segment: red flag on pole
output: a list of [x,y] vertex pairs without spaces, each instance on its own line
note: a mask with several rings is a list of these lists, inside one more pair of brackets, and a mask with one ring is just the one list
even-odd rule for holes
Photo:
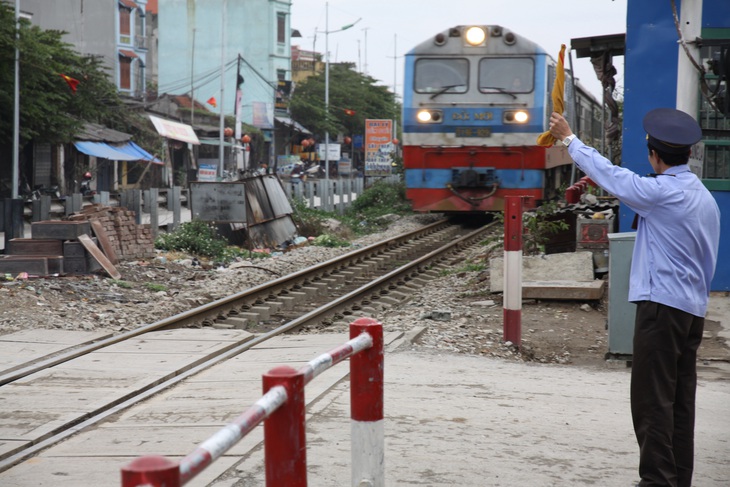
[[60,74],[60,75],[66,82],[74,94],[75,92],[76,94],[78,83],[79,85],[79,81],[64,74]]
[[213,107],[217,107],[217,102],[215,98],[216,97],[212,97],[207,100],[207,103],[213,106]]

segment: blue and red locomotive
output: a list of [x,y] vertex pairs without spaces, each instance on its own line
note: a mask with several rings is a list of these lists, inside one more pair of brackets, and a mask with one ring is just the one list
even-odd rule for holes
[[[549,148],[537,146],[537,136],[547,130],[551,106],[551,92],[557,63],[546,51],[532,41],[498,25],[453,26],[418,45],[406,54],[404,84],[402,145],[407,195],[415,211],[453,213],[499,211],[504,209],[504,197],[509,195],[530,196],[525,202],[525,208],[537,206],[543,200],[556,196],[559,188],[569,184],[572,163],[565,148],[559,145]],[[571,80],[570,72],[566,68],[565,103],[569,118],[584,140],[600,132],[599,122],[601,107],[597,100]]]

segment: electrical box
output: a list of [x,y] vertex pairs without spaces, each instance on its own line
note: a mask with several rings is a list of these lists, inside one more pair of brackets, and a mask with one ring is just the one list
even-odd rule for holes
[[636,232],[628,232],[624,233],[611,233],[607,235],[609,243],[609,293],[608,316],[608,354],[614,356],[633,355],[633,339],[636,311],[636,304],[628,302],[630,272],[632,257],[636,236]]
[[604,274],[609,271],[608,265],[609,243],[608,235],[614,231],[616,218],[612,217],[605,219],[595,219],[582,217],[578,217],[576,224],[576,249],[581,250],[590,250],[593,254],[594,270],[596,274]]

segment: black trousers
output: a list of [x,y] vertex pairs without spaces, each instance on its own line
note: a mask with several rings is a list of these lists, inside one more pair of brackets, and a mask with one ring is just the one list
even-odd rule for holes
[[691,487],[694,456],[695,397],[697,380],[696,369],[696,356],[702,338],[704,319],[668,306],[648,301],[638,302],[633,343],[633,353],[631,379],[631,406],[634,429],[640,449],[640,486]]

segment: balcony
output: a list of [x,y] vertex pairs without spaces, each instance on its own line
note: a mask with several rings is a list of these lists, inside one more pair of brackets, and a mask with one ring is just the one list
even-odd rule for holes
[[148,50],[149,46],[149,38],[143,35],[135,35],[135,48],[137,49],[144,50]]

